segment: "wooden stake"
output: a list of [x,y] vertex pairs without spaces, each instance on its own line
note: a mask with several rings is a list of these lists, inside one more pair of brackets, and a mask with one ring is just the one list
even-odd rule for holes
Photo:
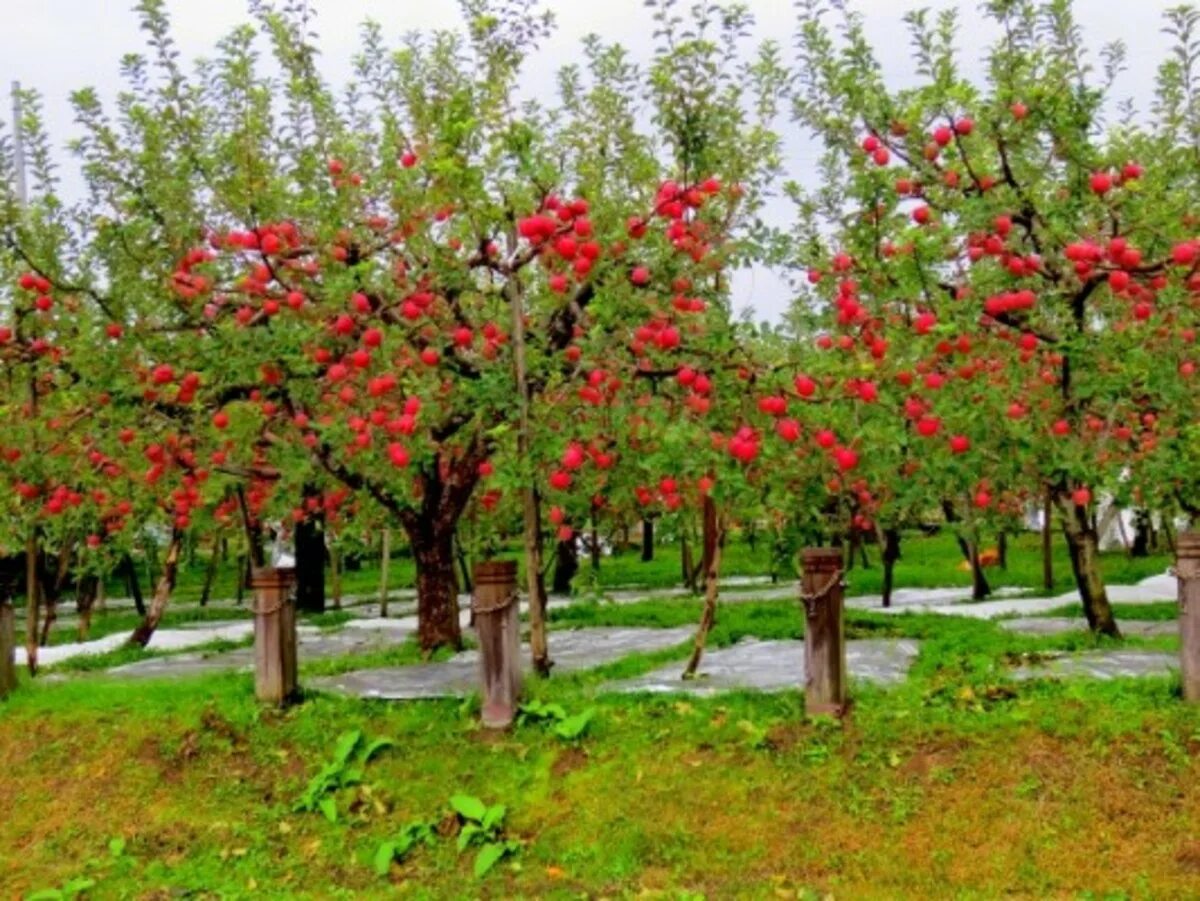
[[26,542],[26,637],[27,668],[31,676],[36,674],[37,670],[40,582],[38,568],[38,541],[35,533],[31,531]]
[[380,605],[380,616],[385,619],[388,615],[388,586],[391,549],[390,530],[385,528],[382,534],[382,544],[380,562],[380,578],[379,583]]
[[517,599],[517,564],[512,561],[479,562],[474,569],[474,590],[472,606],[480,649],[482,693],[483,702],[481,716],[484,727],[491,729],[507,729],[513,721],[521,688],[519,618]]
[[1185,701],[1200,704],[1200,532],[1186,532],[1177,536],[1176,574],[1178,583],[1182,695]]
[[803,573],[801,595],[806,617],[805,640],[805,678],[806,712],[810,715],[843,715],[847,706],[846,652],[843,611],[844,587],[842,580],[842,553],[838,548],[805,548],[802,553]]
[[6,697],[16,688],[17,682],[15,667],[15,611],[10,601],[4,600],[0,605],[0,700]]
[[260,701],[282,707],[294,700],[298,693],[297,670],[297,639],[295,605],[291,595],[295,579],[294,569],[289,568],[255,568],[251,575],[250,585],[254,592],[255,642],[255,680],[256,696]]

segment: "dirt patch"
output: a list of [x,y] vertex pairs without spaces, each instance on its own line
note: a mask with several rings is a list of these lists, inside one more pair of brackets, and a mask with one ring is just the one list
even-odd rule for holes
[[551,768],[551,774],[556,778],[563,778],[573,771],[586,766],[589,761],[588,753],[580,747],[570,747],[558,753]]
[[1186,872],[1200,874],[1200,839],[1183,843],[1175,853],[1175,862]]

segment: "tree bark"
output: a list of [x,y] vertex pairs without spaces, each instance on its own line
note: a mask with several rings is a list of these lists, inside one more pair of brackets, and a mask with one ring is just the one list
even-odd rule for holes
[[80,579],[77,587],[76,600],[76,607],[78,618],[77,636],[81,642],[86,640],[90,630],[92,615],[103,581],[99,576],[89,575]]
[[418,640],[422,650],[428,652],[441,647],[461,649],[462,641],[458,604],[455,565],[453,554],[453,527],[437,529],[435,523],[418,522],[412,529],[412,518],[406,517],[405,527],[415,558],[417,573]]
[[1135,514],[1135,534],[1130,551],[1131,558],[1144,558],[1149,556],[1152,544],[1153,534],[1153,525],[1150,511],[1143,509],[1138,509]]
[[1054,587],[1053,562],[1053,534],[1052,530],[1053,514],[1052,491],[1047,487],[1043,508],[1042,553],[1043,588],[1047,592],[1053,591]]
[[219,552],[221,545],[221,536],[218,532],[214,537],[210,556],[205,573],[205,577],[199,602],[201,607],[206,607],[210,599],[213,586],[219,566],[220,559]]
[[642,562],[651,562],[654,558],[654,527],[653,518],[642,518],[642,541],[641,558]]
[[572,581],[579,569],[577,538],[573,536],[568,540],[559,540],[556,545],[556,556],[552,592],[556,594],[570,594]]
[[681,529],[680,543],[681,547],[681,570],[682,580],[684,587],[695,592],[694,567],[693,556],[686,529]]
[[389,580],[389,575],[391,552],[391,534],[390,529],[385,528],[382,533],[380,560],[379,594],[380,612],[381,618],[387,618],[388,614]]
[[331,576],[331,584],[332,598],[334,609],[338,610],[342,609],[342,572],[340,548],[334,545],[329,548],[329,553]]
[[[323,517],[315,513],[296,524],[294,536],[295,548],[296,607],[300,613],[323,613],[326,609],[325,586],[325,570],[326,550]],[[305,492],[306,501],[313,492]]]
[[26,641],[27,667],[31,676],[36,675],[37,669],[40,584],[38,558],[39,554],[39,545],[36,533],[31,531],[27,539],[25,556],[26,560]]
[[601,555],[595,509],[593,509],[591,516],[591,528],[590,533],[591,537],[590,550],[591,567],[594,573],[598,573],[600,569]]
[[39,643],[43,647],[48,646],[53,625],[57,619],[57,608],[58,602],[69,580],[70,569],[74,551],[74,541],[68,540],[64,545],[58,558],[55,571],[52,576],[46,567],[41,574],[43,599],[45,604],[45,611]]
[[130,644],[144,647],[148,644],[160,622],[175,586],[183,535],[180,530],[173,530],[172,535],[164,561],[161,574],[149,609],[141,624],[136,628],[130,638]]
[[[965,559],[969,563],[972,575],[972,600],[984,600],[991,592],[991,588],[979,560],[977,534],[972,540],[968,540],[956,529],[956,540]],[[948,501],[943,501],[942,507],[947,522],[953,526],[960,522],[952,504]]]
[[703,504],[703,565],[705,581],[705,598],[701,621],[696,634],[692,653],[682,676],[683,680],[694,678],[705,648],[708,636],[715,621],[716,608],[719,588],[719,573],[722,543],[720,539],[722,527],[718,517],[715,502],[706,493]]
[[894,582],[894,570],[895,564],[900,558],[900,532],[898,528],[889,527],[882,530],[883,546],[881,553],[883,568],[882,607],[890,608]]
[[1069,494],[1059,495],[1058,502],[1073,573],[1089,628],[1094,632],[1120,639],[1121,635],[1109,603],[1099,565],[1099,538],[1097,530],[1085,507],[1075,505]]
[[473,592],[473,580],[471,576],[469,561],[465,552],[457,530],[456,529],[454,540],[454,550],[457,563],[459,568],[460,586],[461,591],[469,594]]
[[0,598],[0,700],[5,698],[17,687],[17,680],[15,666],[15,612],[9,597]]
[[136,566],[130,554],[124,554],[120,564],[120,568],[124,576],[127,589],[134,602],[136,612],[143,617],[147,614]]

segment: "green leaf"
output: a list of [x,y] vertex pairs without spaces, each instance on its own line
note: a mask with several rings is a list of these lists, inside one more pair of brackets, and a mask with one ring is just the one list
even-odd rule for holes
[[396,842],[390,841],[384,841],[378,848],[374,856],[373,865],[376,873],[380,876],[386,876],[390,871],[392,862],[396,856],[397,848]]
[[56,888],[38,890],[24,897],[26,901],[60,901],[65,897],[63,892]]
[[329,797],[320,799],[318,803],[319,809],[330,823],[336,823],[338,819],[338,814],[335,800]]
[[481,847],[474,864],[474,873],[477,878],[483,878],[508,852],[508,846],[503,843],[490,843]]
[[476,836],[483,834],[482,830],[476,825],[472,823],[467,823],[463,828],[458,837],[457,844],[457,848],[460,853],[468,847]]
[[554,733],[559,737],[565,740],[573,740],[583,736],[595,714],[595,708],[590,708],[584,712],[563,720],[554,726]]
[[460,794],[456,794],[450,798],[450,804],[453,810],[466,820],[472,820],[476,822],[481,822],[486,812],[486,807],[482,801],[476,797]]
[[385,749],[395,746],[395,741],[388,738],[377,738],[365,746],[359,755],[358,759],[360,763],[364,765],[370,761],[376,754]]
[[339,764],[344,764],[348,761],[362,739],[362,734],[360,730],[352,730],[341,735],[338,740],[334,755],[335,762]]
[[506,814],[506,805],[500,804],[488,808],[481,822],[481,828],[485,831],[489,832],[500,827],[502,824]]
[[92,879],[84,877],[78,877],[67,882],[63,888],[63,895],[67,898],[73,898],[78,895],[91,889],[96,885],[96,881]]
[[108,849],[112,857],[118,858],[123,855],[126,848],[126,840],[122,837],[118,837],[111,838],[108,844]]

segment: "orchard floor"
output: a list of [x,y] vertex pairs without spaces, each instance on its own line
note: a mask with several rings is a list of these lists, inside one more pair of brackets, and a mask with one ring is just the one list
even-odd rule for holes
[[[1121,643],[1088,635],[1070,596],[1018,600],[1020,619],[979,618],[957,589],[943,596],[927,591],[893,613],[853,605],[846,614],[851,647],[902,649],[888,683],[856,679],[852,712],[844,721],[806,721],[799,692],[716,691],[733,657],[762,661],[766,648],[783,648],[783,678],[799,683],[803,621],[792,590],[731,585],[711,637],[706,683],[677,682],[700,603],[690,596],[633,594],[554,605],[550,619],[562,664],[550,680],[528,679],[525,699],[559,704],[566,716],[595,712],[580,738],[562,739],[545,723],[529,721],[502,735],[482,732],[473,696],[392,703],[311,690],[365,671],[415,672],[455,663],[448,655],[422,662],[403,617],[380,622],[368,607],[308,622],[301,651],[305,702],[283,712],[261,710],[253,699],[244,645],[132,662],[142,678],[59,667],[0,704],[0,795],[9,803],[0,824],[0,898],[82,887],[94,898],[387,897],[983,897],[1200,897],[1200,710],[1183,705],[1170,664],[1177,652],[1170,585],[1155,578],[1114,593],[1128,638]],[[473,852],[457,853],[448,799],[461,792],[508,808],[505,833],[520,849],[481,880],[472,873]],[[296,810],[296,803],[350,729],[397,742],[364,766],[361,783],[331,791],[336,818]],[[436,837],[378,875],[372,863],[378,847],[412,822],[434,823]],[[1140,678],[1095,661],[1155,660]],[[92,669],[116,665],[111,652],[91,659]],[[711,697],[675,693],[686,686]]]

